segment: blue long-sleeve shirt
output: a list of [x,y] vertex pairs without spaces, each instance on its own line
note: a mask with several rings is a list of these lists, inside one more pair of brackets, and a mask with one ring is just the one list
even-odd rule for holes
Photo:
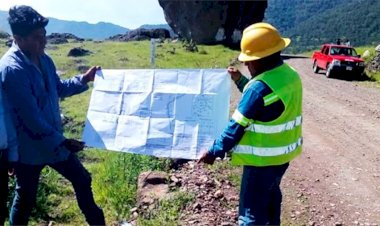
[[7,99],[12,113],[12,119],[16,128],[19,146],[19,161],[26,164],[37,165],[50,163],[65,160],[69,154],[68,150],[58,148],[65,138],[62,129],[59,105],[59,98],[66,97],[83,92],[89,88],[82,80],[82,76],[77,76],[71,79],[63,81],[57,76],[55,66],[51,58],[45,54],[40,57],[41,70],[32,63],[23,53],[15,43],[0,60],[0,71],[3,82],[4,91],[4,95]]
[[[8,157],[9,161],[16,162],[18,159],[18,150],[17,139],[16,135],[15,128],[11,120],[9,108],[9,106],[6,100],[3,96],[3,92],[2,83],[0,79],[0,151],[8,151]],[[0,155],[2,154],[1,152]]]
[[[249,81],[246,77],[242,76],[239,80],[235,82],[238,88],[242,93],[241,99],[238,105],[238,111],[247,118],[261,121],[266,122],[271,121],[277,118],[281,115],[284,110],[284,105],[281,100],[277,101],[270,105],[264,107],[264,102],[263,97],[273,92],[266,84],[260,81],[256,81],[247,89],[243,92],[244,87]],[[218,139],[215,140],[213,144],[208,151],[211,155],[215,157],[219,157],[223,158],[226,152],[230,151],[240,140],[243,136],[245,131],[245,127],[239,124],[233,119],[231,119],[228,125]]]

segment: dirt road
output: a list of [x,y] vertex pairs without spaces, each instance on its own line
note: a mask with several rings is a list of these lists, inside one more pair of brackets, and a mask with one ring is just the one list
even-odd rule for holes
[[380,89],[372,87],[367,83],[325,78],[323,73],[317,75],[312,72],[310,59],[291,59],[286,62],[295,68],[301,75],[304,88],[304,101],[303,105],[304,123],[303,129],[304,141],[304,151],[301,157],[293,161],[282,183],[284,194],[284,207],[283,216],[288,224],[306,225],[380,225]]

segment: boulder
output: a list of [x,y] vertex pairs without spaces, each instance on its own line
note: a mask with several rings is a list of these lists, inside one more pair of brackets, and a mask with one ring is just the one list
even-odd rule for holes
[[83,56],[91,54],[91,51],[78,47],[79,48],[74,48],[69,51],[68,56],[76,57]]
[[167,173],[158,171],[147,171],[149,172],[144,172],[140,174],[138,178],[137,199],[138,206],[149,205],[153,204],[156,200],[160,200],[168,198],[169,192],[168,176]]
[[267,0],[259,1],[183,1],[159,0],[159,4],[163,8],[166,20],[175,33],[184,38],[189,40],[191,39],[200,44],[213,44],[218,42],[222,42],[226,44],[237,44],[240,40],[242,30],[251,24],[263,21],[265,10],[267,7]]
[[151,29],[137,28],[139,29],[132,30],[123,35],[121,34],[116,35],[109,38],[109,40],[118,41],[134,41],[149,40],[153,38],[156,39],[164,39],[171,38],[170,33],[167,29],[161,28],[155,29]]

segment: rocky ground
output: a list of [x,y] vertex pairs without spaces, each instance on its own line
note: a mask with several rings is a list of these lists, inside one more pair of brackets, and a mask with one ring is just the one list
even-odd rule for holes
[[[301,156],[292,162],[282,182],[282,186],[284,198],[283,202],[282,221],[283,225],[380,225],[380,89],[373,83],[350,81],[339,79],[326,79],[323,73],[319,74],[313,74],[311,59],[292,59],[286,61],[301,74],[304,87],[304,150]],[[232,174],[240,175],[240,169],[222,167],[218,169],[223,164],[217,163],[216,167],[211,168],[191,162],[183,164],[179,170],[173,171],[170,176],[180,190],[196,194],[194,200],[181,213],[180,225],[236,225],[239,193],[239,188],[230,181]],[[233,88],[232,109],[239,100],[239,92]]]
[[194,162],[186,163],[181,170],[175,173],[174,172],[175,177],[180,178],[182,182],[182,186],[181,190],[185,192],[191,192],[195,194],[195,199],[192,204],[186,207],[181,214],[181,225],[205,225],[220,225],[229,226],[236,225],[238,215],[237,215],[239,195],[238,194],[238,189],[233,185],[229,179],[230,171],[221,169],[219,170],[210,170],[202,165],[198,165]]

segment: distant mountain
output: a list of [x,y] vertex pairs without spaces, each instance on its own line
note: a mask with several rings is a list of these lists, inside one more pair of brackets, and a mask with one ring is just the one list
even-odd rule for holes
[[265,20],[271,23],[278,28],[283,35],[292,38],[292,44],[287,50],[291,52],[298,52],[315,49],[325,42],[334,42],[337,38],[348,39],[354,46],[377,44],[380,42],[380,0],[319,0],[315,1],[295,0],[268,0],[268,8],[265,15]]
[[[98,40],[102,40],[114,35],[126,33],[129,29],[110,23],[100,22],[96,24],[91,24],[87,22],[81,22],[69,21],[61,20],[53,18],[49,18],[49,23],[46,29],[48,34],[53,33],[70,33],[75,35],[81,38]],[[8,33],[11,33],[7,20],[8,12],[0,11],[0,30],[4,31]]]
[[129,29],[110,23],[100,22],[96,24],[90,24],[87,22],[82,22],[68,21],[60,20],[52,18],[49,18],[50,20],[48,25],[46,29],[50,33],[70,33],[75,35],[81,38],[98,40],[102,40],[114,35],[119,34],[126,33]]

